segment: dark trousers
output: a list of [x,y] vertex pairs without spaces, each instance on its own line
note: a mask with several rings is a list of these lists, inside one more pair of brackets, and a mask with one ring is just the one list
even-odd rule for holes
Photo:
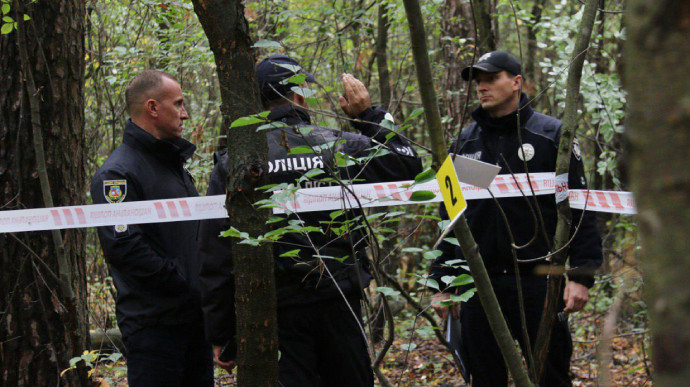
[[279,385],[289,387],[309,387],[313,386],[336,387],[365,387],[374,385],[373,375],[366,343],[360,327],[361,319],[360,300],[350,300],[349,302],[356,315],[354,316],[343,299],[334,299],[315,303],[278,308],[278,324],[280,357],[279,366]]
[[146,327],[125,338],[124,342],[127,350],[127,374],[129,386],[134,387],[210,387],[214,386],[212,349],[205,339],[202,323],[187,325]]
[[[472,387],[498,387],[507,385],[507,373],[504,361],[494,338],[478,296],[476,295],[461,307],[461,317],[463,346],[468,354],[466,360],[472,379]],[[569,369],[572,352],[572,341],[567,322],[554,322],[549,351],[540,386],[547,387],[572,386]],[[504,316],[514,338],[518,340],[523,352],[526,353],[526,348],[519,311],[519,304],[514,275],[491,276],[493,286]],[[522,277],[522,287],[528,333],[531,346],[535,345],[536,338],[546,293],[546,277]],[[559,296],[559,311],[563,308],[562,296]]]

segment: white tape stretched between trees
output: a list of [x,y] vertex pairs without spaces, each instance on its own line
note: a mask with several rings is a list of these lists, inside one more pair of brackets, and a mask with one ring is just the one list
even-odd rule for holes
[[[225,208],[225,195],[210,196],[144,201],[20,210],[0,211],[0,233],[34,231],[134,224],[157,223],[191,220],[213,219],[228,217]],[[356,194],[354,196],[341,186],[298,189],[280,208],[274,208],[273,213],[323,211],[357,207],[373,207],[441,202],[442,198],[436,181],[414,185],[412,181],[368,184],[359,184],[348,187]],[[569,190],[570,206],[575,209],[624,214],[635,214],[635,203],[631,192]],[[555,191],[555,175],[551,173],[530,173],[532,189],[528,185],[526,175],[498,175],[489,188],[496,198],[525,196],[539,195],[553,195]],[[490,191],[461,183],[463,194],[466,200],[491,198]],[[431,191],[436,197],[422,202],[408,200],[415,191]]]

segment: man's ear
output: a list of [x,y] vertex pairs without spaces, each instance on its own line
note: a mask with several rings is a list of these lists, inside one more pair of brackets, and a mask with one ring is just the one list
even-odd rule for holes
[[522,85],[522,82],[523,80],[521,75],[518,75],[514,77],[514,90],[519,91]]
[[158,102],[154,99],[148,99],[145,103],[145,108],[147,113],[153,117],[157,117],[158,115]]

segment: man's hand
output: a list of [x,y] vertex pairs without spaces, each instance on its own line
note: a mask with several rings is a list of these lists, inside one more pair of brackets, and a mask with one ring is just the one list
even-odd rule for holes
[[342,80],[347,98],[340,96],[339,101],[341,107],[345,114],[353,118],[357,117],[361,113],[371,106],[370,96],[364,84],[349,73],[344,73],[342,76]]
[[223,369],[227,371],[230,374],[232,374],[232,371],[235,367],[235,361],[233,360],[227,362],[223,362],[219,360],[219,357],[222,351],[223,347],[224,346],[218,346],[214,345],[213,347],[214,359],[214,363],[218,365]]
[[564,291],[564,299],[565,305],[564,312],[569,313],[578,312],[584,307],[587,302],[589,298],[588,292],[588,288],[585,286],[576,282],[568,281]]
[[[433,308],[441,318],[444,322],[448,317],[448,312],[450,307],[448,306],[441,305],[441,301],[445,301],[450,299],[451,295],[450,293],[442,293],[435,293],[432,299],[432,306]],[[452,305],[452,310],[453,318],[458,319],[459,317],[459,304]]]

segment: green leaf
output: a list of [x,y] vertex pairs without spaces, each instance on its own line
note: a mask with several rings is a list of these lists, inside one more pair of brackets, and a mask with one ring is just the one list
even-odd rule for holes
[[29,15],[25,14],[24,16],[23,14],[23,20],[26,21],[32,20],[31,19]]
[[304,125],[306,126],[300,126],[295,129],[301,134],[304,135],[308,135],[314,128],[315,127],[308,125]]
[[337,210],[330,213],[329,216],[332,219],[330,220],[334,220],[338,217],[345,213],[345,211],[343,210]]
[[3,34],[7,34],[11,33],[14,27],[14,24],[12,23],[6,23],[5,25],[4,23],[0,29],[0,33]]
[[228,230],[221,232],[219,236],[222,237],[235,237],[239,238],[242,237],[242,233],[238,230],[233,227],[230,227]]
[[457,287],[469,284],[474,282],[473,278],[470,275],[466,274],[462,274],[458,276],[451,282],[450,286],[453,287]]
[[280,257],[299,257],[299,252],[302,250],[298,249],[294,249],[296,250],[291,250],[280,255]]
[[80,357],[74,357],[70,359],[69,362],[70,367],[75,367],[75,366],[78,362],[82,360],[82,358]]
[[402,249],[402,252],[414,253],[418,253],[424,251],[423,249],[415,247],[408,247]]
[[287,155],[304,154],[309,154],[314,153],[313,149],[310,146],[306,145],[303,145],[291,148]]
[[382,287],[377,287],[375,288],[377,291],[385,296],[392,297],[394,297],[400,294],[400,292],[389,287],[380,286]]
[[303,176],[310,178],[323,174],[325,171],[319,168],[313,168],[305,173]]
[[253,48],[282,48],[281,44],[275,41],[269,40],[261,40],[252,45]]
[[416,191],[410,196],[409,200],[412,201],[419,202],[431,200],[435,198],[436,196],[433,192],[429,191],[421,190],[423,191]]
[[5,22],[10,23],[14,23],[14,19],[12,17],[8,16],[5,16],[1,19]]
[[232,128],[240,127],[254,124],[262,122],[265,122],[265,119],[255,116],[257,115],[251,115],[253,116],[249,116],[241,117],[236,120],[232,122],[231,127]]
[[436,173],[433,169],[429,168],[417,175],[414,180],[416,184],[421,184],[434,179],[436,175]]
[[454,245],[460,247],[459,241],[455,238],[449,237],[450,238],[446,238],[443,240]]
[[462,295],[458,296],[453,295],[451,298],[453,301],[460,302],[466,302],[471,298],[473,297],[476,292],[476,288],[472,288],[464,292]]
[[113,353],[107,357],[108,360],[112,362],[116,362],[123,356],[122,353],[116,352],[117,353]]
[[439,285],[438,282],[432,279],[422,277],[422,278],[417,279],[417,283],[418,283],[423,286],[427,287],[440,291]]
[[424,108],[419,108],[415,110],[405,119],[405,123],[406,122],[410,121],[420,115],[424,112]]
[[280,82],[286,84],[290,83],[298,85],[302,85],[305,81],[306,79],[306,75],[302,73],[298,74],[296,74],[292,76],[286,80]]
[[256,130],[257,132],[265,130],[275,129],[284,127],[288,127],[288,125],[284,123],[279,121],[274,121],[276,122],[270,122],[270,123],[259,126]]
[[339,167],[348,167],[356,164],[349,155],[346,155],[340,152],[339,152],[335,154],[336,165]]
[[305,98],[309,98],[314,97],[317,93],[316,91],[312,89],[299,86],[295,86],[290,89],[295,93]]
[[424,259],[429,260],[433,260],[442,255],[442,252],[439,250],[433,250],[431,251],[425,252],[423,255]]
[[2,14],[4,15],[10,12],[10,5],[8,4],[3,4],[1,10],[2,8]]

